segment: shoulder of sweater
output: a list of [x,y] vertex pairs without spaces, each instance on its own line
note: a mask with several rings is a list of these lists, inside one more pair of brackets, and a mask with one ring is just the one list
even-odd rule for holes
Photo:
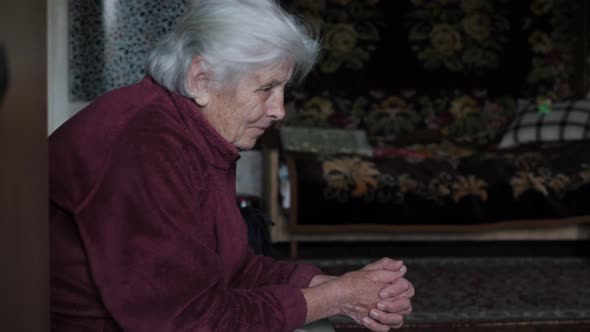
[[134,145],[140,145],[147,149],[153,148],[166,150],[170,153],[175,153],[183,155],[185,160],[190,160],[194,167],[202,168],[206,166],[205,159],[207,152],[207,147],[204,143],[204,139],[199,139],[203,134],[188,127],[181,116],[174,108],[169,105],[157,102],[149,104],[142,105],[141,110],[137,111],[133,117],[126,122],[125,127],[120,129],[115,144],[126,142],[130,142]]
[[[191,133],[171,103],[167,103],[165,98],[155,98],[146,102],[134,104],[133,100],[124,100],[120,103],[113,103],[113,98],[104,97],[90,105],[84,112],[68,123],[50,138],[50,180],[52,184],[51,199],[63,206],[73,210],[83,202],[99,184],[107,169],[117,162],[118,157],[130,152],[130,148],[146,150],[146,156],[164,154],[187,166],[189,178],[199,173],[199,179],[192,180],[200,182],[207,176],[206,149],[197,138],[199,133]],[[76,174],[75,179],[71,174]]]

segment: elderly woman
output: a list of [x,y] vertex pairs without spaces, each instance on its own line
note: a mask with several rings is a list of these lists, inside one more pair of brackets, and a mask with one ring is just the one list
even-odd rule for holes
[[318,52],[318,43],[299,22],[272,0],[204,0],[189,9],[174,31],[156,47],[147,62],[147,77],[137,84],[121,88],[100,97],[58,129],[50,138],[52,330],[61,332],[76,331],[291,331],[308,323],[339,314],[347,315],[376,332],[403,325],[403,317],[410,312],[414,288],[403,276],[406,270],[400,261],[384,259],[339,277],[323,275],[319,269],[311,265],[286,263],[255,255],[248,247],[246,226],[236,205],[235,176],[239,150],[250,149],[269,126],[284,117],[283,96],[286,85],[305,76],[312,66]]

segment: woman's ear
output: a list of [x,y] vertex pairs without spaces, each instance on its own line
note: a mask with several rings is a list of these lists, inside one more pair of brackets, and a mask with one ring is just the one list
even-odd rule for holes
[[205,70],[205,60],[200,56],[195,56],[192,60],[190,65],[188,74],[187,79],[187,88],[188,92],[192,95],[195,101],[199,106],[203,107],[207,105],[209,101],[209,76]]

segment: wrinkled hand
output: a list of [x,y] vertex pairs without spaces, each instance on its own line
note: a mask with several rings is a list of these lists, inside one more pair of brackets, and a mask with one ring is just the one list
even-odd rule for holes
[[406,279],[403,276],[407,270],[402,261],[398,261],[387,258],[385,258],[367,265],[361,270],[376,270],[383,269],[391,271],[397,271],[401,273],[400,277],[384,287],[379,293],[380,300],[375,307],[369,311],[369,316],[362,319],[362,324],[366,327],[374,331],[387,331],[391,328],[401,328],[404,321],[404,316],[410,314],[412,310],[411,299],[415,295],[415,290],[412,284]]
[[384,287],[380,294],[381,300],[377,303],[376,308],[372,308],[369,312],[369,317],[365,317],[362,321],[363,325],[374,331],[387,331],[391,328],[402,328],[404,321],[404,316],[410,314],[412,310],[411,299],[415,293],[413,285],[406,278],[401,278]]
[[348,316],[359,324],[363,324],[363,318],[369,317],[369,311],[377,306],[378,303],[384,300],[379,296],[380,292],[402,277],[405,272],[399,271],[390,271],[382,269],[369,270],[361,270],[347,273],[335,280],[339,286],[339,310],[341,314]]

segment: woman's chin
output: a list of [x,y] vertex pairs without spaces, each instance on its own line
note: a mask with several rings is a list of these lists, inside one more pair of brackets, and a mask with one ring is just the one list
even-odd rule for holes
[[240,151],[250,150],[254,148],[256,144],[257,140],[257,138],[250,138],[252,139],[242,140],[238,141],[235,145]]

